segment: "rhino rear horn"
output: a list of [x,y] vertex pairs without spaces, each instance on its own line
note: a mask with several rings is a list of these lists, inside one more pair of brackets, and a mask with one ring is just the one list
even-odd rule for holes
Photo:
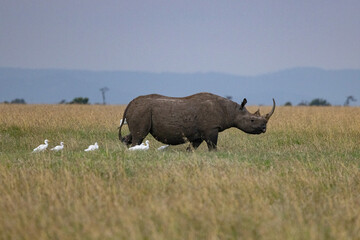
[[246,104],[247,103],[247,99],[245,98],[244,98],[242,103],[241,104],[240,109],[242,110]]
[[268,121],[273,114],[275,109],[276,103],[275,105],[275,101],[273,98],[273,106],[271,111],[265,115],[265,117]]

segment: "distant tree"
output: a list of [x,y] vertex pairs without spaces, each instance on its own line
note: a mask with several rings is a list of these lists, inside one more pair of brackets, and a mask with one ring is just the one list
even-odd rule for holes
[[350,101],[356,102],[357,100],[352,96],[348,96],[344,104],[344,106],[349,106],[350,105]]
[[14,104],[26,104],[25,100],[23,99],[22,99],[17,98],[13,100],[9,103]]
[[68,103],[71,104],[88,104],[89,98],[78,97],[76,98],[75,98],[70,102]]
[[65,99],[64,99],[60,101],[59,104],[66,104],[67,103]]
[[298,105],[299,106],[306,106],[309,104],[305,101],[301,101]]
[[228,95],[228,96],[225,97],[229,100],[232,100],[233,98],[233,97]]
[[105,96],[105,92],[110,90],[108,89],[110,88],[104,87],[100,89],[100,90],[102,94],[103,101],[103,105],[106,105]]
[[292,106],[292,103],[289,101],[285,103],[284,106]]
[[324,99],[316,98],[317,99],[313,99],[309,104],[309,106],[331,106],[331,104]]

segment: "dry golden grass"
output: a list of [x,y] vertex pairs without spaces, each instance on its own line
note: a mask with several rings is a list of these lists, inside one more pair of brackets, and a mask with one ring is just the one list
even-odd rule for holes
[[[185,145],[173,147],[164,152],[156,152],[156,147],[162,145],[149,136],[151,150],[144,152],[130,152],[117,140],[117,128],[125,106],[0,105],[0,239],[360,239],[360,109],[339,107],[278,107],[268,126],[267,134],[255,136],[245,134],[233,128],[220,134],[218,152],[207,152],[206,143],[193,153],[185,153]],[[50,147],[65,141],[65,150],[60,153],[46,152],[32,155],[30,151],[46,138],[51,140]],[[99,141],[100,151],[87,153],[82,150],[95,141]],[[262,113],[270,110],[264,107]],[[252,112],[256,107],[249,107]]]

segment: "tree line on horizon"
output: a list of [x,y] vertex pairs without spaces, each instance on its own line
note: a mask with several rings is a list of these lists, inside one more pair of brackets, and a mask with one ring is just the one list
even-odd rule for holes
[[[331,106],[331,105],[327,100],[320,98],[316,98],[309,102],[305,101],[300,102],[297,106]],[[343,106],[349,106],[350,104],[350,102],[356,102],[357,100],[352,96],[348,96]],[[292,103],[289,101],[285,103],[284,106],[292,106]]]
[[[320,98],[316,98],[309,102],[305,101],[300,102],[297,106],[332,106],[327,100]],[[87,97],[75,97],[72,101],[68,102],[65,99],[60,101],[58,104],[90,104],[89,102],[89,98]],[[5,104],[26,104],[26,101],[22,98],[16,98],[9,102],[7,101],[2,102]],[[344,106],[349,106],[351,101],[352,102],[356,102],[357,100],[352,96],[348,96],[345,101]],[[291,102],[289,101],[284,104],[284,106],[293,106]],[[232,100],[232,96],[226,96],[227,99]],[[105,105],[105,102],[102,104]]]
[[[67,102],[66,100],[62,100],[57,104],[89,104],[89,98],[85,97],[77,97],[72,100],[73,101]],[[22,98],[17,98],[10,101],[11,102],[7,101],[2,102],[5,104],[27,104],[25,100]]]

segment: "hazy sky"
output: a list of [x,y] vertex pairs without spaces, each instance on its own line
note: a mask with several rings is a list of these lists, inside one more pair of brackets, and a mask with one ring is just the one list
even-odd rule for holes
[[305,66],[321,67],[327,69],[360,68],[360,0],[280,0],[276,1],[238,0],[229,1],[223,0],[214,1],[210,0],[130,0],[126,1],[104,0],[0,0],[0,66],[7,67],[77,69],[96,70],[136,70],[156,72],[206,72],[211,71],[247,75],[260,74],[287,68]]

